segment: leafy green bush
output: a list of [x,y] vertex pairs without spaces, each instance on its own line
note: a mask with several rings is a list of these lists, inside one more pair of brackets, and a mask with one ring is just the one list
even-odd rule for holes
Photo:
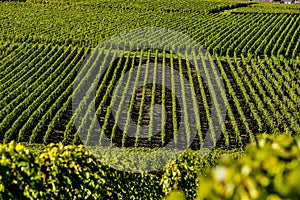
[[98,170],[98,165],[90,154],[84,150],[82,146],[77,146],[77,148],[59,145],[49,145],[45,151],[38,156],[36,156],[27,148],[19,144],[12,142],[8,145],[0,145],[1,158],[0,163],[0,179],[1,183],[0,194],[1,199],[83,199],[87,197],[99,198],[105,191],[100,187],[105,181],[102,177],[101,171]]
[[224,150],[216,149],[216,150],[208,152],[207,155],[203,156],[199,154],[199,151],[195,151],[189,150],[184,154],[177,160],[168,164],[165,168],[160,182],[162,186],[164,194],[169,194],[173,190],[179,190],[183,191],[187,198],[188,199],[195,199],[197,195],[198,181],[198,174],[206,174],[208,170],[217,165],[218,161],[219,161],[220,157],[226,155],[233,160],[237,160],[244,155],[242,149],[237,149],[225,151]]
[[[200,156],[198,151],[187,150],[178,160],[168,164],[163,169],[149,173],[130,173],[113,169],[99,162],[93,155],[93,154],[81,145],[77,146],[73,145],[65,146],[61,143],[44,146],[25,146],[19,143],[11,142],[12,143],[0,145],[0,199],[161,199],[174,190],[181,190],[185,195],[187,199],[195,199],[197,191],[197,179],[198,173],[205,173],[205,169],[210,168],[216,164],[222,154],[227,153],[233,158],[242,156],[242,152],[238,151],[229,151],[215,150],[210,152],[204,156]],[[118,155],[109,155],[104,152],[113,162]]]
[[[82,145],[76,146],[65,146],[61,144],[51,144],[42,148],[38,146],[29,147],[13,142],[8,144],[0,145],[0,199],[147,199],[161,199],[167,195],[166,199],[174,199],[178,195],[182,199],[192,199],[196,197],[198,187],[198,199],[300,199],[300,186],[297,181],[300,177],[300,138],[283,134],[278,136],[266,135],[259,136],[257,144],[251,144],[246,147],[245,156],[242,150],[233,150],[229,151],[215,150],[204,156],[199,155],[199,151],[187,150],[179,159],[168,164],[161,170],[150,173],[131,173],[116,170],[102,164],[88,151]],[[217,163],[221,157],[221,163]],[[196,177],[200,174],[199,179]]]
[[258,137],[258,142],[247,146],[244,157],[235,163],[230,159],[224,157],[216,168],[211,169],[207,176],[201,176],[200,181],[199,195],[197,199],[266,199],[270,200],[285,199],[300,199],[300,185],[298,181],[300,178],[300,137],[292,137],[286,134],[283,134],[278,136],[272,135],[263,135]]

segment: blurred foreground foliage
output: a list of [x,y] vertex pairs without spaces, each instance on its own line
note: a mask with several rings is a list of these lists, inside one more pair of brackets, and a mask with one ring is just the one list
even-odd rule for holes
[[223,157],[217,167],[213,168],[206,176],[201,176],[200,181],[199,194],[198,199],[241,199],[245,200],[252,199],[274,200],[285,199],[300,199],[300,186],[299,182],[300,178],[300,137],[293,137],[287,134],[280,135],[262,135],[258,137],[258,143],[248,145],[245,151],[245,156],[233,165],[232,160],[227,157]]
[[[161,199],[170,194],[168,198],[175,198],[179,195],[169,193],[172,191],[180,191],[178,194],[185,199],[193,199],[197,196],[198,180],[197,182],[198,174],[204,174],[207,170],[216,165],[221,156],[225,154],[235,160],[243,155],[243,151],[239,150],[218,150],[208,151],[204,154],[199,151],[187,150],[176,160],[168,164],[158,171],[148,172],[130,173],[125,170],[119,171],[108,166],[99,161],[87,148],[82,145],[72,145],[66,146],[61,143],[45,145],[30,145],[13,142],[0,145],[0,199],[109,199]],[[106,163],[110,161],[115,164],[119,158],[120,165],[126,165],[127,160],[122,160],[118,152],[108,148],[107,152],[100,151],[106,158]],[[135,170],[139,171],[139,167],[143,168],[141,159],[141,166],[136,166]],[[165,156],[169,156],[170,152],[166,151]],[[141,148],[140,153],[146,151]],[[161,151],[158,155],[164,156]],[[137,150],[129,149],[132,152]]]
[[[300,199],[300,185],[298,181],[300,177],[300,138],[283,134],[281,135],[262,135],[257,138],[257,143],[248,145],[245,150],[213,150],[202,156],[198,151],[187,150],[179,159],[168,164],[162,170],[151,172],[130,173],[113,169],[101,163],[83,145],[73,146],[65,146],[61,143],[44,146],[28,146],[13,142],[6,144],[0,145],[0,199],[159,199],[170,200],[175,199],[179,200],[192,199],[266,199],[270,200],[285,199]],[[110,155],[106,153],[107,159],[115,160],[114,151]]]

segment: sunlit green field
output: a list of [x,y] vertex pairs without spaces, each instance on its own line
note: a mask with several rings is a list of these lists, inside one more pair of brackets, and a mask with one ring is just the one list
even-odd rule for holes
[[[296,137],[300,132],[300,5],[288,5],[268,3],[250,3],[243,1],[205,0],[172,1],[128,0],[122,1],[84,0],[27,0],[26,2],[8,1],[0,1],[0,143],[7,144],[13,141],[38,149],[44,148],[51,143],[68,145],[103,146],[108,149],[108,157],[117,157],[110,163],[119,163],[118,159],[126,160],[114,148],[151,151],[156,149],[179,150],[191,149],[195,152],[206,150],[213,150],[217,152],[210,154],[219,158],[223,151],[233,150],[232,157],[239,157],[243,152],[246,145],[257,142],[257,136],[261,134],[277,135],[285,132]],[[111,188],[100,194],[109,199],[127,199],[125,191],[113,192]],[[196,183],[185,188],[185,180],[181,179],[181,189],[186,190],[188,199],[196,197]],[[193,41],[194,52],[189,50],[177,35],[185,36]],[[196,158],[187,156],[182,158],[185,164],[178,165],[187,170]],[[148,175],[156,180],[151,186],[159,185],[163,172]],[[157,198],[167,194],[176,187],[169,184],[167,189],[152,198]],[[123,34],[128,37],[108,43],[110,39]],[[208,167],[215,165],[217,161],[213,158],[207,162]],[[200,168],[206,161],[198,160],[195,165]],[[197,172],[187,179],[195,181]],[[165,48],[148,47],[149,43]],[[125,31],[135,30],[128,36]],[[144,167],[150,164],[141,160]],[[164,171],[165,176],[169,176],[170,171]],[[83,95],[77,102],[76,95]],[[89,95],[95,96],[93,101],[89,99]],[[102,71],[95,74],[94,69]],[[199,51],[199,45],[205,53]],[[92,80],[88,85],[85,80]],[[123,109],[128,104],[128,110]],[[99,78],[92,81],[94,76]],[[127,170],[129,165],[122,168]],[[165,40],[161,41],[158,35]]]

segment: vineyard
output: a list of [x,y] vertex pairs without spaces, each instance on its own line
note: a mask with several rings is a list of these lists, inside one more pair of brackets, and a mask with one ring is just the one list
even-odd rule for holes
[[[89,51],[85,48],[44,45],[30,45],[24,44],[3,44],[4,50],[9,55],[2,58],[1,69],[1,136],[1,141],[6,142],[13,140],[22,142],[39,143],[47,143],[61,141],[68,143],[80,143],[72,114],[72,86],[80,66]],[[215,59],[216,66],[220,73],[226,89],[226,93],[222,94],[227,107],[226,127],[222,132],[221,137],[217,142],[212,133],[213,142],[224,147],[235,147],[254,140],[254,136],[258,133],[268,132],[279,133],[285,131],[289,131],[295,134],[299,132],[299,67],[300,62],[296,60],[279,59],[274,57],[261,59],[257,58],[247,59],[243,57],[229,57],[225,59]],[[192,146],[197,149],[201,146],[201,142],[211,122],[210,112],[211,104],[207,85],[196,71],[194,66],[190,66],[186,60],[181,60],[174,55],[163,52],[163,57],[157,53],[148,51],[109,60],[111,64],[98,87],[96,94],[97,107],[96,111],[105,134],[118,146],[161,146],[171,140],[180,141],[175,135],[181,110],[177,105],[176,98],[170,91],[152,84],[141,88],[129,88],[135,92],[130,101],[130,110],[127,121],[131,117],[139,124],[152,124],[156,114],[152,111],[147,115],[150,106],[156,104],[166,105],[166,127],[161,133],[152,138],[149,126],[149,137],[142,140],[132,137],[127,138],[118,127],[110,111],[116,97],[111,95],[114,86],[118,80],[117,77],[123,74],[135,65],[139,69],[151,66],[150,63],[156,63],[179,70],[193,86],[196,95],[193,101],[200,106],[200,113],[195,113],[195,117],[202,124],[193,124],[200,127]],[[180,83],[172,75],[164,77],[173,79],[173,87],[185,92]],[[156,71],[159,71],[158,65],[154,65],[150,78],[155,80]],[[128,77],[124,88],[129,89],[128,85],[135,82],[132,77]],[[88,138],[83,143],[95,142],[95,138]],[[140,79],[144,80],[147,74],[141,74]],[[122,110],[122,105],[117,109]],[[123,96],[127,93],[125,89]],[[134,77],[139,75],[134,73]],[[189,127],[185,127],[187,132]],[[138,131],[134,135],[139,135]]]
[[[120,32],[140,27],[161,27],[180,32],[190,37],[201,45],[212,54],[225,57],[228,53],[232,58],[235,52],[239,58],[241,54],[246,57],[251,56],[283,56],[288,59],[296,59],[300,52],[299,43],[299,16],[295,7],[293,9],[283,5],[266,6],[244,7],[246,3],[234,4],[232,3],[228,4],[213,0],[209,4],[207,1],[195,2],[191,1],[190,5],[185,3],[185,9],[181,9],[182,5],[180,2],[159,2],[165,6],[157,6],[143,1],[139,1],[133,5],[125,2],[98,3],[67,5],[28,3],[13,3],[5,2],[0,4],[1,22],[1,27],[0,38],[5,41],[10,41],[10,43],[53,44],[64,46],[74,46],[95,47],[106,38]],[[262,13],[258,10],[276,10],[276,13]],[[171,5],[179,10],[167,10]],[[230,10],[230,7],[234,8],[240,6],[240,8]],[[130,9],[126,8],[130,5]]]
[[[300,121],[300,6],[228,0],[124,0],[19,0],[0,1],[0,199],[161,199],[177,188],[183,190],[187,199],[195,199],[198,192],[207,199],[299,199],[299,184],[295,181],[287,181],[299,176],[299,141]],[[216,165],[220,158],[223,164],[206,175],[208,169]],[[204,184],[198,182],[198,175],[203,175]],[[223,179],[233,184],[227,186]],[[225,171],[226,177],[221,174]]]
[[274,13],[281,14],[279,13],[294,14],[299,14],[300,12],[299,5],[291,4],[283,5],[279,4],[270,6],[268,3],[263,3],[261,4],[253,4],[249,6],[240,8],[237,8],[230,10],[230,12],[235,13],[243,13],[247,12],[254,13],[265,13],[265,14],[269,13],[269,14],[271,13],[276,14]]
[[[250,12],[247,3],[222,2],[216,1],[191,2],[183,8],[181,2],[160,2],[162,6],[155,6],[152,2],[140,1],[130,4],[119,2],[104,3],[100,1],[67,3],[63,1],[46,3],[34,3],[4,2],[0,4],[1,29],[0,34],[0,84],[1,90],[0,97],[0,141],[7,143],[12,140],[33,143],[48,143],[61,141],[66,144],[100,144],[104,137],[109,139],[110,143],[122,147],[162,147],[173,141],[175,146],[191,144],[192,149],[202,148],[206,136],[211,139],[211,145],[226,148],[240,147],[255,140],[257,133],[278,133],[286,131],[295,134],[299,133],[300,88],[299,84],[300,18],[297,13],[288,14],[283,11],[289,7],[282,7],[283,12],[267,14]],[[122,31],[145,26],[172,29],[188,36],[203,46],[212,57],[214,63],[212,69],[208,69],[203,60],[205,77],[199,73],[199,66],[192,65],[189,61],[167,50],[156,49],[119,54],[113,52],[113,47],[106,48],[112,56],[105,57],[108,53],[100,50],[92,56],[88,57],[104,39]],[[110,63],[98,84],[96,81],[91,87],[97,87],[96,93],[95,107],[84,100],[78,102],[78,109],[72,110],[72,100],[76,91],[75,79],[85,59],[87,67],[96,66],[98,58],[111,59],[104,62]],[[211,82],[203,81],[218,78],[223,82],[215,82],[219,86],[224,85],[225,90],[220,93],[221,103],[225,104],[226,114],[218,112],[216,119],[212,116],[212,109],[217,108],[216,95]],[[82,105],[95,110],[97,116],[92,119],[83,116],[80,123],[76,127],[74,114],[78,113]],[[123,89],[121,93],[112,95],[120,77],[133,69],[137,70],[121,81]],[[187,124],[188,108],[195,108],[191,116],[196,122]],[[132,35],[136,44],[142,44],[146,39],[138,35]],[[223,127],[214,127],[214,120],[221,121],[223,116],[225,120]],[[129,126],[132,121],[141,127],[146,125],[147,129],[133,129]],[[192,94],[191,99],[185,98],[188,92],[185,81],[191,86]],[[92,134],[96,128],[98,121],[103,131],[97,135]],[[121,115],[125,103],[129,104],[128,115]],[[169,39],[175,47],[181,48],[175,37]],[[180,103],[173,91],[179,91],[183,99]],[[160,86],[170,79],[170,89]],[[160,113],[156,113],[155,105],[159,105],[163,108]],[[124,122],[123,129],[120,129],[118,122],[122,118]],[[179,128],[185,131],[186,135],[177,135]],[[137,82],[153,82],[140,87]],[[169,69],[177,71],[180,75],[169,73]],[[85,137],[79,136],[84,127]],[[127,93],[132,93],[129,99],[125,99]],[[82,79],[89,77],[88,72]],[[172,4],[173,10],[167,9]],[[193,60],[200,58],[194,55]],[[89,128],[83,125],[88,122]],[[113,117],[113,107],[116,113]],[[226,11],[233,8],[232,12]]]

